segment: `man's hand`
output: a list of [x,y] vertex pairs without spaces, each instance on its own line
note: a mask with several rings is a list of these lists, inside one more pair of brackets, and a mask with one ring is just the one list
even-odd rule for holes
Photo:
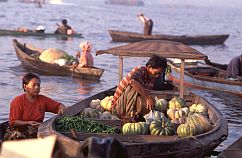
[[153,110],[155,104],[155,100],[152,96],[148,96],[147,99],[147,107],[145,107],[149,110]]

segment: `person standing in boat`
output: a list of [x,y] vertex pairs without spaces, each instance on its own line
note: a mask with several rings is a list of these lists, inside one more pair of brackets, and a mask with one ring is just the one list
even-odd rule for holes
[[75,33],[75,32],[72,28],[72,27],[67,24],[67,20],[65,19],[62,20],[62,25],[57,24],[58,27],[56,31],[55,30],[55,34],[62,34],[71,35]]
[[39,77],[36,75],[32,73],[28,73],[23,76],[22,81],[22,87],[24,91],[24,93],[18,96],[13,99],[10,105],[10,109],[9,120],[10,128],[6,131],[8,131],[5,135],[5,140],[22,139],[29,138],[33,138],[37,137],[37,130],[39,125],[43,122],[45,114],[45,112],[51,112],[57,114],[63,114],[65,107],[64,105],[50,98],[40,94],[40,85],[41,81]]
[[85,42],[81,42],[79,46],[81,49],[81,53],[78,51],[76,55],[76,59],[78,63],[78,67],[92,67],[94,66],[94,62],[93,57],[91,53],[92,46],[90,42],[86,41]]
[[143,23],[144,27],[144,35],[151,35],[152,33],[153,23],[152,19],[149,18],[145,16],[144,15],[143,13],[139,13],[137,16],[142,23]]
[[151,110],[152,110],[155,103],[154,99],[151,95],[150,90],[154,90],[155,88],[154,83],[155,85],[156,80],[160,78],[161,75],[162,77],[167,67],[167,63],[166,59],[160,56],[153,54],[149,60],[146,64],[146,66],[138,66],[132,69],[127,75],[118,85],[113,98],[112,105],[112,113],[116,115],[120,118],[128,118],[132,117],[132,113],[134,112],[137,114],[138,118],[142,118],[143,115],[147,114]]
[[242,54],[238,56],[236,56],[233,58],[231,60],[228,65],[227,70],[227,74],[226,78],[230,78],[239,79],[237,80],[242,81]]

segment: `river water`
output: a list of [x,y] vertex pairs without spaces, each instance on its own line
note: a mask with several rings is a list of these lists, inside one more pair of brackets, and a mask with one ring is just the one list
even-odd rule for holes
[[[11,29],[23,26],[30,28],[34,28],[40,25],[44,25],[47,32],[53,32],[60,21],[64,18],[68,19],[69,24],[78,32],[83,33],[84,39],[73,38],[66,41],[54,38],[0,36],[0,112],[0,122],[8,120],[9,104],[13,98],[23,92],[21,86],[21,77],[27,71],[21,67],[21,63],[17,58],[12,43],[12,39],[16,37],[19,41],[29,43],[42,48],[59,48],[64,50],[73,56],[79,50],[78,46],[81,41],[88,40],[93,44],[93,51],[101,49],[105,49],[123,44],[110,42],[111,38],[108,34],[107,29],[114,29],[141,32],[143,29],[141,24],[136,17],[137,13],[142,12],[153,19],[154,23],[153,32],[157,33],[182,35],[211,34],[231,34],[225,45],[211,46],[191,46],[207,55],[213,61],[223,63],[228,63],[231,58],[236,55],[241,54],[242,46],[242,6],[231,7],[231,5],[218,5],[214,4],[201,6],[193,4],[171,4],[158,1],[145,1],[145,6],[141,7],[135,6],[106,5],[103,0],[68,0],[57,3],[46,3],[40,8],[31,3],[21,3],[16,0],[9,0],[8,2],[0,3],[0,23],[1,29]],[[87,81],[68,77],[46,76],[41,76],[42,81],[41,86],[41,93],[48,96],[69,106],[89,96],[114,86],[118,83],[118,58],[111,55],[102,55],[98,56],[94,56],[95,66],[106,69],[100,81]],[[242,130],[242,99],[230,94],[208,91],[194,90],[194,92],[202,96],[210,102],[214,104],[228,121],[229,129],[229,134],[228,139],[219,146],[215,151],[221,151],[242,135],[240,131]],[[124,75],[136,65],[145,64],[147,58],[130,58],[124,61]],[[47,114],[45,119],[52,117],[52,114]]]

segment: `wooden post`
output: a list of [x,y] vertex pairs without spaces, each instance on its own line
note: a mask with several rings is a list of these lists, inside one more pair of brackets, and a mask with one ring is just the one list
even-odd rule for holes
[[180,97],[183,98],[184,94],[184,71],[185,63],[185,59],[181,59],[180,72]]
[[123,57],[121,56],[119,56],[119,82],[122,80],[123,76]]

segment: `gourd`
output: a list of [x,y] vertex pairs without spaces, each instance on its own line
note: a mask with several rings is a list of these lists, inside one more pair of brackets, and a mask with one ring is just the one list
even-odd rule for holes
[[164,120],[156,120],[152,121],[149,128],[150,130],[151,135],[173,135],[174,133],[174,128],[173,124],[167,119],[167,120],[162,119]]
[[167,115],[171,120],[180,118],[180,117],[184,116],[188,116],[189,110],[189,109],[190,108],[186,107],[184,108],[178,109],[180,108],[168,109],[167,111]]
[[199,113],[194,113],[190,115],[189,114],[188,121],[193,124],[198,124],[202,126],[203,132],[205,132],[209,131],[212,127],[212,126],[209,119],[207,118],[203,115]]
[[94,109],[95,109],[99,106],[100,106],[101,101],[99,100],[101,99],[94,99],[96,100],[92,100],[89,105],[89,107],[90,107]]
[[112,105],[113,96],[108,96],[101,100],[101,103],[100,103],[103,108],[108,111],[111,111]]
[[144,135],[148,134],[148,126],[149,128],[148,124],[147,124],[144,122],[139,122],[137,123],[127,123],[123,125],[122,129],[122,133],[125,135]]
[[156,100],[155,104],[154,109],[161,112],[165,112],[167,110],[168,102],[164,99],[160,98],[160,99],[156,97],[155,98],[155,102]]
[[187,123],[179,125],[177,129],[177,132],[178,136],[184,137],[187,136],[192,136],[197,135],[203,133],[203,130],[200,124],[195,124],[187,122]]
[[81,117],[88,118],[99,118],[99,114],[97,110],[90,108],[86,108],[79,114]]
[[204,113],[208,113],[208,107],[206,105],[200,104],[192,104],[192,106],[190,106],[190,110],[191,112]]
[[186,103],[185,99],[178,97],[179,98],[176,97],[172,99],[169,101],[169,109],[178,108],[182,108],[186,107]]
[[171,120],[172,123],[175,124],[182,124],[186,123],[187,119],[187,117],[183,116],[182,117],[176,118]]
[[210,122],[208,118],[199,113],[193,113],[188,115],[187,123],[183,124],[180,125],[177,129],[177,134],[180,136],[191,136],[203,133],[209,131],[212,127]]

